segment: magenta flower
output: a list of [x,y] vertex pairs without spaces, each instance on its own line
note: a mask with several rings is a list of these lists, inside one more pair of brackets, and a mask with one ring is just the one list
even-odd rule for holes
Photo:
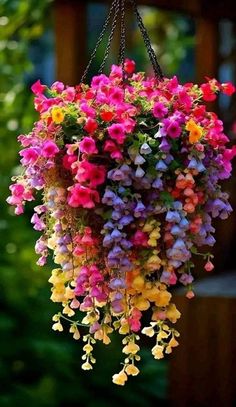
[[170,123],[167,128],[166,130],[168,135],[170,136],[168,137],[174,138],[178,138],[180,135],[182,131],[180,126],[179,125],[177,121],[170,121]]
[[120,124],[113,124],[109,127],[108,128],[108,133],[110,137],[111,138],[115,140],[118,144],[123,144],[125,139],[125,133],[124,126]]
[[166,116],[166,115],[168,111],[167,107],[165,107],[163,103],[159,102],[158,102],[154,104],[153,110],[153,114],[156,118],[161,119]]
[[42,147],[42,156],[46,158],[52,158],[59,152],[59,148],[57,146],[54,142],[49,140],[44,143]]
[[68,200],[68,204],[72,207],[76,208],[77,207],[89,208],[89,209],[94,207],[96,203],[98,203],[100,200],[98,192],[89,188],[82,186],[79,184],[75,184],[70,190]]
[[79,148],[82,153],[91,154],[93,154],[98,153],[98,149],[97,151],[95,140],[90,137],[84,137],[80,143],[79,144]]

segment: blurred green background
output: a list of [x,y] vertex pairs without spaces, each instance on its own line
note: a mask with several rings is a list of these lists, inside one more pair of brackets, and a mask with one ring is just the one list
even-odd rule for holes
[[[93,373],[89,373],[81,371],[81,344],[73,340],[69,333],[58,334],[51,330],[51,317],[59,308],[50,302],[50,286],[47,282],[50,275],[50,265],[41,269],[35,265],[34,242],[38,236],[29,223],[33,208],[28,206],[25,216],[16,217],[5,202],[8,192],[10,177],[18,172],[18,148],[16,135],[30,131],[37,116],[34,111],[30,89],[31,84],[40,77],[42,83],[51,84],[55,79],[55,39],[53,13],[54,2],[50,0],[0,0],[0,140],[1,150],[0,169],[1,185],[0,240],[0,384],[0,407],[7,407],[50,407],[70,407],[75,406],[102,407],[126,405],[147,406],[157,403],[161,406],[168,406],[168,361],[154,361],[147,347],[142,352],[141,373],[137,378],[131,378],[125,388],[116,387],[111,381],[111,376],[119,370],[121,348],[119,338],[115,337],[109,347],[99,346],[96,351],[97,363]],[[146,7],[141,9],[146,24],[154,41],[154,45],[166,74],[180,73],[181,79],[187,81],[194,79],[195,73],[194,53],[195,35],[195,26],[192,18],[172,12],[166,12]],[[105,5],[92,3],[88,7],[87,24],[94,29],[89,31],[87,38],[79,41],[86,41],[89,51],[93,48],[107,10]],[[132,41],[128,44],[130,56],[136,59],[139,69],[149,70],[148,60],[136,26],[132,31]],[[100,50],[90,74],[95,73],[101,59],[103,49]],[[223,75],[230,76],[230,69],[223,69]],[[228,107],[227,102],[222,100],[222,111]],[[227,32],[227,23],[222,32]]]

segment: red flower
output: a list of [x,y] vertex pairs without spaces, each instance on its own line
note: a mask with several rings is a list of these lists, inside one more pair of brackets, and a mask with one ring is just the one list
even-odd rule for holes
[[126,73],[130,74],[134,73],[136,65],[134,61],[129,59],[126,59],[125,62],[124,69]]
[[87,132],[91,134],[95,132],[97,130],[98,126],[97,121],[91,118],[88,118],[86,122],[86,126],[85,124],[84,128]]
[[110,111],[102,111],[100,114],[101,119],[106,122],[110,122],[113,118],[114,117],[114,113]]
[[201,90],[202,90],[203,96],[202,95],[204,101],[210,102],[214,101],[216,99],[216,95],[214,91],[213,89],[212,91],[211,85],[209,83],[205,83],[200,86]]
[[235,91],[235,87],[232,83],[228,82],[226,83],[221,84],[221,88],[222,92],[229,96],[231,96]]

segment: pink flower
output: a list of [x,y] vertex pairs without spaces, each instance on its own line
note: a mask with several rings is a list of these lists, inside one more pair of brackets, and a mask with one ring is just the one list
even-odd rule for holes
[[124,91],[121,89],[117,87],[118,88],[112,88],[112,90],[109,95],[109,101],[111,104],[118,105],[124,102]]
[[181,128],[178,123],[177,121],[170,121],[170,123],[167,128],[166,130],[168,135],[170,136],[168,137],[174,138],[178,138],[180,136],[181,132]]
[[90,187],[94,188],[99,185],[104,183],[106,175],[106,171],[104,166],[100,165],[96,165],[88,162],[89,161],[83,161],[79,164],[77,173],[75,177],[77,181],[82,182],[88,182]]
[[111,138],[115,140],[118,144],[123,144],[125,139],[125,133],[124,126],[120,124],[113,124],[109,127],[108,128],[108,133],[110,137]]
[[73,87],[68,87],[64,90],[63,94],[63,98],[64,97],[66,101],[73,102],[75,98],[76,92],[75,88]]
[[98,149],[97,151],[95,140],[90,137],[84,137],[82,141],[79,144],[80,151],[83,153],[89,154],[93,154],[98,153]]
[[168,111],[167,107],[165,107],[163,103],[159,102],[158,102],[154,104],[153,110],[153,114],[156,118],[160,119],[164,117],[167,113]]
[[144,232],[140,230],[137,230],[131,240],[134,246],[140,246],[147,247],[148,245],[148,235]]
[[111,158],[119,160],[122,159],[123,156],[118,147],[112,140],[107,140],[105,141],[104,150],[106,152],[110,152]]
[[26,166],[34,164],[37,160],[39,156],[38,150],[35,148],[30,147],[23,150],[19,153],[23,158],[21,159],[21,163]]
[[131,133],[133,132],[136,125],[136,121],[135,120],[131,118],[127,118],[127,119],[121,121],[121,123],[123,126],[126,133]]
[[110,83],[110,81],[108,77],[106,75],[102,74],[101,75],[95,76],[93,77],[92,82],[91,84],[92,88],[96,88],[102,85],[106,85]]
[[78,157],[75,155],[70,155],[66,154],[63,158],[63,165],[65,169],[72,171],[72,173],[76,173],[77,171],[77,169],[72,167],[72,164],[77,161]]
[[57,93],[61,93],[64,89],[65,87],[63,83],[58,81],[57,81],[53,83],[51,87],[51,89],[56,91]]
[[23,185],[21,184],[15,183],[17,184],[12,184],[10,187],[10,189],[12,193],[12,195],[13,195],[20,198],[23,197],[23,196],[25,189]]
[[90,208],[88,209],[95,207],[95,204],[100,202],[100,200],[98,192],[87,187],[85,187],[79,184],[75,184],[74,186],[70,188],[70,190],[68,200],[68,204],[72,207],[77,207]]
[[214,268],[214,266],[212,262],[208,260],[204,267],[204,268],[207,272],[211,272]]
[[58,149],[57,145],[52,141],[49,140],[45,142],[42,147],[42,156],[46,158],[53,158],[59,151],[59,147]]
[[38,96],[42,95],[46,88],[47,88],[46,86],[41,84],[40,80],[39,80],[35,82],[31,87],[32,92],[36,95]]
[[87,117],[93,118],[93,120],[96,116],[96,111],[86,103],[81,103],[80,107],[83,112],[86,113]]
[[192,104],[192,99],[188,93],[184,89],[180,91],[178,97],[180,102],[184,107],[188,112],[191,108]]

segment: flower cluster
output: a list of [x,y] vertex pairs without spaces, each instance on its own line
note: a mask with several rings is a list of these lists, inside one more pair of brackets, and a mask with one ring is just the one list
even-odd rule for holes
[[[173,303],[170,288],[180,282],[186,287],[186,294],[189,299],[194,295],[192,287],[193,279],[194,256],[201,255],[206,259],[205,271],[212,271],[211,253],[199,252],[200,247],[213,245],[215,241],[212,219],[218,217],[225,219],[231,211],[227,193],[221,191],[220,181],[229,177],[231,173],[231,160],[236,154],[236,148],[225,147],[229,140],[223,131],[223,125],[215,113],[207,111],[204,101],[213,101],[220,91],[231,96],[235,89],[231,83],[221,84],[214,79],[200,86],[189,83],[181,86],[176,77],[160,81],[135,72],[134,61],[126,61],[124,81],[121,67],[113,65],[109,76],[102,74],[94,77],[90,86],[82,84],[76,87],[67,87],[56,81],[49,89],[38,81],[31,87],[35,95],[35,107],[40,116],[31,133],[19,136],[21,163],[24,169],[22,175],[15,177],[8,203],[16,206],[16,214],[22,214],[26,201],[35,200],[35,191],[42,191],[42,205],[36,206],[31,221],[34,228],[42,233],[34,248],[39,256],[38,265],[44,265],[51,249],[56,266],[49,280],[52,285],[51,300],[62,304],[62,311],[53,316],[53,329],[61,332],[66,324],[76,340],[82,334],[84,342],[83,369],[90,370],[95,362],[92,352],[96,341],[110,342],[110,334],[115,330],[124,336],[122,341],[125,358],[122,370],[113,376],[113,383],[124,385],[129,375],[136,376],[139,372],[136,362],[140,360],[138,342],[141,333],[156,338],[152,353],[155,359],[160,359],[178,345],[178,334],[173,325],[181,315]],[[143,328],[142,318],[145,313],[151,318],[149,325]]]

